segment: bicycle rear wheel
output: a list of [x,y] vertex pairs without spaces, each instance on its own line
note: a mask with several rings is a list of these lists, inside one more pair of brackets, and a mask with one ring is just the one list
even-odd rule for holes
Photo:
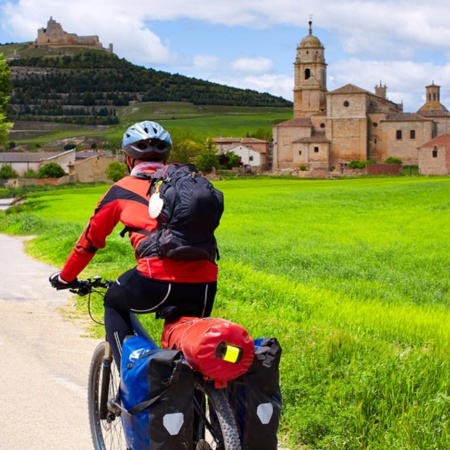
[[91,434],[95,450],[123,450],[127,448],[120,415],[120,409],[114,407],[110,402],[115,399],[119,389],[120,377],[117,367],[111,356],[110,364],[104,364],[105,351],[107,343],[102,341],[96,348],[92,357],[89,373],[88,392],[88,406]]
[[234,415],[227,398],[223,389],[216,389],[212,382],[197,382],[196,386],[194,398],[195,417],[194,432],[195,433],[194,440],[195,450],[241,450],[241,446],[237,427]]

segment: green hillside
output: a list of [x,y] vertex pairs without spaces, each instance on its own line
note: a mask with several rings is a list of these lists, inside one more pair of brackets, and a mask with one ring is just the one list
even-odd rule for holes
[[55,49],[35,48],[31,45],[19,44],[0,45],[0,52],[4,53],[11,69],[13,89],[10,104],[10,120],[51,121],[89,125],[110,125],[119,123],[118,108],[138,104],[152,102],[177,102],[190,103],[197,106],[205,105],[244,107],[291,107],[292,103],[282,98],[248,89],[238,89],[198,79],[137,66],[107,51],[67,47]]

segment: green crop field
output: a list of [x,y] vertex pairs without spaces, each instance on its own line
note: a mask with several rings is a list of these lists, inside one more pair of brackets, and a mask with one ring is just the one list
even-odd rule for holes
[[292,108],[282,108],[207,106],[200,106],[189,103],[175,102],[149,102],[118,108],[118,116],[120,121],[119,125],[101,126],[75,125],[71,124],[44,122],[17,122],[14,126],[15,131],[27,130],[25,137],[18,137],[13,132],[9,138],[17,144],[26,144],[33,148],[44,148],[48,145],[64,139],[87,138],[92,138],[100,142],[115,142],[119,143],[125,130],[134,123],[145,120],[152,120],[158,122],[172,132],[177,129],[190,130],[192,134],[200,139],[205,139],[209,137],[245,137],[253,134],[259,130],[264,130],[270,133],[274,124],[287,120],[292,119]]
[[[331,180],[308,180],[258,177],[214,182],[225,195],[225,212],[217,233],[220,252],[219,289],[213,314],[244,324],[253,337],[277,337],[283,348],[281,371],[283,409],[280,436],[290,449],[361,449],[384,450],[450,448],[450,261],[450,177],[389,177]],[[105,185],[37,191],[27,194],[25,204],[0,216],[0,233],[38,235],[26,245],[29,253],[48,263],[61,266],[100,197],[108,189]],[[109,238],[107,248],[99,251],[83,276],[99,274],[111,279],[134,263],[128,239],[120,239],[118,227]],[[149,316],[146,324],[154,335],[160,332],[162,323]],[[85,299],[79,299],[80,314],[86,315]],[[96,315],[101,316],[101,304],[98,300]]]

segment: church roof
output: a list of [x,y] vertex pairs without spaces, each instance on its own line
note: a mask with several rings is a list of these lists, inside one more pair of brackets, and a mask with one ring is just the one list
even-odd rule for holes
[[392,113],[387,115],[385,119],[382,120],[386,121],[424,121],[429,120],[422,115],[415,113],[406,113],[402,112],[400,113]]
[[308,137],[299,138],[299,139],[293,141],[293,143],[328,143],[331,141],[327,138],[326,137],[325,132],[313,132],[312,136]]
[[434,101],[430,101],[425,103],[418,111],[420,113],[437,113],[448,112],[447,108],[440,103],[440,102],[436,100]]
[[296,118],[286,121],[280,123],[275,126],[279,127],[311,127],[313,126],[310,118],[308,117],[304,117],[300,118]]
[[450,148],[450,134],[446,133],[445,133],[429,141],[421,146],[423,148],[428,148],[441,147]]
[[352,84],[347,84],[335,90],[328,92],[327,95],[332,94],[368,94],[373,96],[374,94],[367,91]]

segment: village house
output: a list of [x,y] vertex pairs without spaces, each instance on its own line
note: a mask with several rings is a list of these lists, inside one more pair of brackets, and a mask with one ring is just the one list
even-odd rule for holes
[[232,152],[239,156],[241,160],[242,165],[250,167],[258,171],[263,171],[267,170],[268,166],[268,156],[266,151],[259,148],[254,149],[243,145],[238,145],[234,147],[231,147],[228,151]]
[[[349,162],[355,160],[362,161],[371,159],[380,164],[390,157],[400,158],[404,165],[420,165],[419,151],[425,143],[441,135],[450,131],[450,113],[440,102],[440,86],[433,84],[426,86],[426,103],[416,112],[407,113],[403,111],[403,105],[390,101],[387,97],[387,87],[380,82],[372,93],[352,84],[348,84],[331,92],[327,91],[327,65],[325,61],[325,49],[319,39],[312,34],[312,22],[309,22],[309,34],[298,44],[294,66],[294,97],[293,118],[273,126],[273,156],[272,167],[275,172],[306,170],[313,176],[323,177],[343,170]],[[425,171],[432,170],[430,165]]]
[[223,154],[228,152],[232,152],[238,155],[241,159],[242,165],[250,167],[258,171],[263,171],[268,169],[269,161],[269,142],[260,139],[252,138],[236,138],[230,137],[226,138],[222,137],[213,138],[218,150],[218,154]]
[[[101,151],[86,151],[77,152],[74,149],[62,152],[0,152],[0,167],[4,164],[9,164],[19,174],[19,180],[14,181],[15,187],[36,183],[35,179],[24,179],[22,178],[27,170],[32,170],[37,173],[42,166],[47,163],[54,162],[61,166],[68,175],[52,182],[59,184],[71,182],[108,182],[106,171],[107,167],[112,160],[111,155]],[[39,180],[40,184],[51,181]]]
[[75,160],[76,154],[75,150],[74,149],[61,152],[0,152],[0,167],[5,164],[9,164],[17,172],[19,176],[23,176],[27,170],[31,170],[38,172],[39,168],[43,165],[50,162],[55,162],[63,168],[65,172],[69,172],[69,165]]

